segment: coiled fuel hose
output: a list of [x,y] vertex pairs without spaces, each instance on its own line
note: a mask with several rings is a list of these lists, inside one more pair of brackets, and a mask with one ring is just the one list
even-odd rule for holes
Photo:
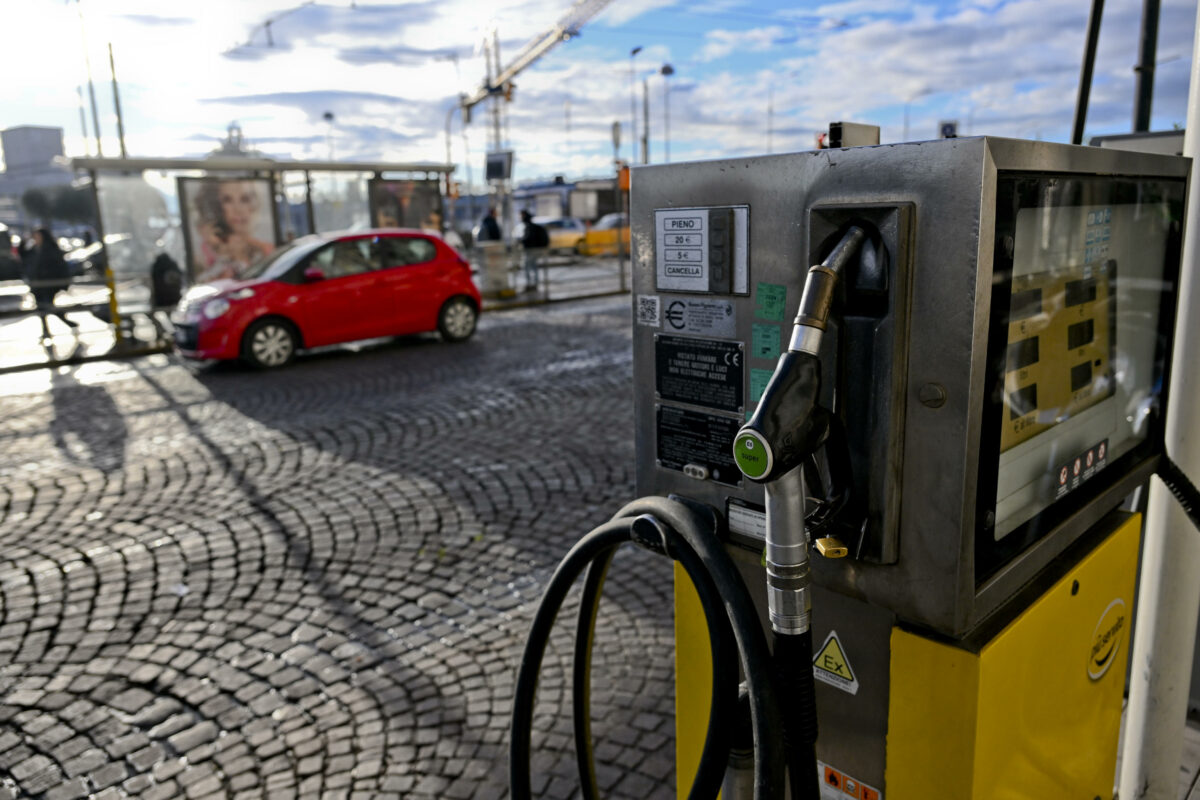
[[538,675],[553,624],[572,584],[587,570],[577,624],[573,695],[577,758],[583,797],[588,800],[599,797],[591,748],[589,689],[590,656],[597,608],[606,571],[617,548],[629,541],[678,561],[696,587],[709,629],[713,669],[712,700],[707,735],[689,798],[716,798],[729,760],[732,733],[737,727],[739,681],[737,652],[745,675],[754,743],[754,798],[761,800],[784,797],[786,758],[781,732],[784,727],[770,652],[754,605],[736,568],[717,537],[717,518],[708,508],[672,499],[649,497],[629,503],[610,520],[581,538],[558,565],[540,601],[519,667],[514,696],[510,752],[510,790],[514,800],[531,798],[530,755],[533,713]]

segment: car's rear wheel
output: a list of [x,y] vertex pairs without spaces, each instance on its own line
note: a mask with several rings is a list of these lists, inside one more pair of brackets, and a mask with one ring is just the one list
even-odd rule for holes
[[289,363],[294,357],[299,345],[298,337],[293,327],[285,321],[277,318],[265,318],[256,321],[249,327],[243,337],[242,348],[242,358],[253,366],[262,369],[270,369],[282,367]]
[[438,329],[443,339],[452,342],[464,341],[470,337],[475,331],[478,313],[473,303],[464,296],[457,296],[447,300],[439,312]]

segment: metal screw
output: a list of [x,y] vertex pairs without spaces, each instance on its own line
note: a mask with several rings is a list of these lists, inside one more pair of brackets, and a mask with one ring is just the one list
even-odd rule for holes
[[945,404],[946,398],[946,392],[944,387],[937,383],[927,383],[922,386],[919,391],[919,399],[922,404],[930,408],[938,408]]

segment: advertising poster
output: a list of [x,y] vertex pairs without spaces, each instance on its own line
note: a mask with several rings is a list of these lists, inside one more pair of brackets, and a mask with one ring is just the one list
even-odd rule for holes
[[272,184],[269,178],[179,178],[179,196],[184,228],[188,270],[192,283],[204,283],[221,279],[239,279],[275,250],[275,205],[272,201]]
[[435,180],[406,180],[372,179],[369,183],[369,190],[372,226],[377,227],[395,227],[428,230],[440,233],[442,229],[442,206],[439,182]]

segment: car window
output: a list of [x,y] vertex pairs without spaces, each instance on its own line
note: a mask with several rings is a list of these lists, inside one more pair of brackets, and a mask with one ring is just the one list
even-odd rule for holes
[[333,242],[315,253],[308,262],[308,266],[322,270],[326,278],[345,277],[364,273],[376,269],[376,263],[373,259],[370,250],[371,243],[369,239],[353,239]]
[[428,239],[421,237],[385,237],[378,240],[378,245],[381,261],[384,267],[391,267],[418,264],[432,261],[436,255],[435,245]]

